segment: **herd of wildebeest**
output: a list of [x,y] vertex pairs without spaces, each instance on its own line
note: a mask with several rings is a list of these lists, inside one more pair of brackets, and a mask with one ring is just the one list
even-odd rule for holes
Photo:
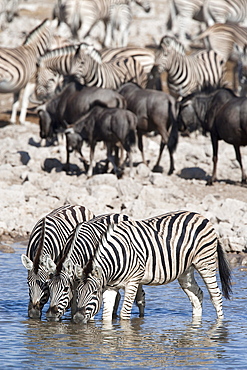
[[[179,134],[183,132],[188,134],[193,130],[200,130],[206,135],[210,134],[213,151],[213,173],[208,183],[212,184],[216,179],[216,173],[218,149],[218,141],[222,140],[234,146],[236,157],[241,169],[241,181],[245,183],[246,177],[241,158],[240,147],[247,145],[247,101],[245,95],[243,67],[241,71],[242,90],[234,91],[226,86],[228,82],[223,76],[223,70],[226,66],[226,61],[215,48],[220,48],[219,36],[220,31],[230,45],[231,41],[229,27],[219,23],[213,28],[207,30],[212,48],[194,53],[187,53],[182,43],[173,36],[162,37],[159,45],[148,48],[131,47],[111,48],[112,57],[107,56],[103,57],[105,51],[97,52],[94,48],[82,43],[72,45],[78,49],[68,57],[68,46],[57,48],[52,63],[48,57],[49,49],[43,46],[51,36],[41,30],[46,21],[30,32],[22,46],[14,48],[3,48],[0,69],[10,68],[8,77],[13,79],[13,84],[6,87],[7,76],[0,81],[0,92],[14,92],[16,103],[21,89],[30,84],[30,79],[36,77],[36,84],[28,91],[30,101],[41,103],[34,108],[39,117],[40,133],[41,139],[45,139],[47,144],[56,143],[59,134],[65,135],[67,156],[65,170],[70,173],[71,152],[76,151],[80,154],[88,178],[94,174],[94,153],[97,142],[102,141],[106,148],[106,172],[110,161],[116,176],[121,177],[127,164],[131,177],[133,164],[132,154],[133,146],[137,144],[142,156],[143,163],[147,164],[143,142],[143,135],[153,132],[161,137],[159,152],[154,169],[159,167],[163,149],[167,146],[170,158],[170,166],[168,174],[172,174],[174,170],[173,154],[177,146]],[[11,69],[11,57],[15,58],[18,52],[23,56],[23,63],[19,60],[14,62],[16,70],[24,69],[24,81],[20,82]],[[56,2],[52,16],[59,18],[59,23],[67,21],[62,16],[62,2]],[[51,96],[38,93],[44,88],[48,89],[50,83],[57,87]],[[231,31],[243,36],[247,31],[234,24]],[[83,141],[90,146],[89,161],[83,154]],[[149,57],[149,68],[147,72],[141,58]],[[42,70],[42,78],[41,82],[41,62],[48,62]],[[33,56],[25,61],[26,50]],[[161,91],[167,81],[168,92]],[[140,50],[144,53],[138,60],[137,54]],[[246,53],[246,46],[241,45],[241,51]],[[197,68],[203,58],[202,67]],[[57,64],[54,73],[54,60]],[[27,64],[31,72],[27,73]],[[40,41],[40,33],[44,40]],[[41,99],[42,94],[47,99]],[[79,55],[80,60],[75,62]]]

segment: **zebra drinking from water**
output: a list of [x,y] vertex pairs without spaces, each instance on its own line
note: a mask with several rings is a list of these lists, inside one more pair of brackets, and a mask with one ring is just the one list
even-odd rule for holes
[[217,283],[216,276],[217,256],[221,282],[224,295],[228,299],[231,291],[230,272],[227,262],[215,231],[209,220],[197,213],[185,211],[178,211],[141,221],[125,221],[117,225],[110,225],[107,231],[102,237],[95,255],[88,265],[84,270],[84,278],[77,288],[78,294],[78,310],[74,316],[75,323],[80,321],[87,322],[99,311],[102,300],[102,293],[106,287],[125,289],[124,300],[120,315],[120,319],[129,319],[133,302],[139,284],[154,285],[166,284],[176,279],[191,301],[193,312],[193,317],[201,318],[203,294],[194,277],[194,270],[198,271],[205,283],[219,319],[223,318],[222,301],[221,292]]
[[36,94],[39,99],[46,99],[54,94],[57,84],[59,75],[68,76],[73,76],[79,82],[88,86],[95,86],[103,88],[117,89],[126,82],[133,81],[139,84],[140,86],[145,87],[147,83],[147,75],[144,71],[142,66],[138,61],[131,57],[123,57],[115,58],[105,62],[98,51],[86,43],[83,43],[77,46],[70,45],[70,46],[53,50],[47,53],[39,59],[36,83]]
[[83,206],[77,205],[66,205],[54,210],[37,222],[32,231],[27,248],[26,255],[22,254],[21,259],[24,266],[28,271],[28,276],[27,280],[29,288],[29,297],[28,314],[30,318],[40,318],[44,304],[49,300],[49,291],[47,281],[49,276],[44,266],[45,259],[49,256],[52,260],[57,261],[60,256],[66,241],[70,233],[75,228],[77,224],[89,220],[94,217],[94,214]]
[[185,96],[196,90],[200,90],[208,86],[213,87],[219,87],[223,85],[224,69],[224,60],[220,57],[212,50],[199,52],[190,55],[186,55],[183,45],[173,37],[165,36],[161,40],[160,45],[156,53],[156,59],[155,64],[158,65],[159,72],[166,70],[168,74],[167,81],[171,93],[177,97],[180,96]]
[[[50,274],[49,287],[51,300],[49,309],[46,315],[48,320],[58,321],[70,306],[72,301],[72,316],[73,316],[75,308],[73,305],[73,298],[78,280],[81,276],[81,270],[94,255],[102,235],[106,232],[107,228],[110,224],[116,224],[120,222],[129,220],[129,216],[122,214],[107,214],[98,216],[91,220],[78,225],[69,238],[60,259],[56,264],[51,258],[47,258],[46,263],[47,272]],[[116,315],[119,299],[117,295],[118,289],[107,289],[104,293],[104,302],[103,319],[111,319]],[[144,316],[145,294],[140,285],[137,291],[136,301],[139,308],[140,316]]]
[[0,93],[14,93],[14,101],[12,107],[12,112],[10,122],[15,123],[19,104],[20,91],[24,88],[23,100],[20,118],[20,123],[25,122],[26,112],[28,104],[28,99],[34,84],[30,81],[36,72],[36,68],[37,58],[43,54],[50,46],[51,35],[50,22],[45,20],[29,34],[21,47],[11,48],[0,47]]

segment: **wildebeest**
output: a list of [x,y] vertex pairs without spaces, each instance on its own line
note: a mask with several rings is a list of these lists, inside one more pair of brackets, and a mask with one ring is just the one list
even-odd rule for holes
[[[131,148],[135,143],[135,139],[137,122],[137,118],[135,114],[128,110],[120,108],[109,108],[102,106],[96,105],[87,113],[76,122],[73,127],[66,130],[67,148],[67,165],[69,165],[69,153],[76,149],[81,155],[81,148],[83,141],[88,142],[90,147],[90,162],[88,172],[88,177],[92,176],[93,172],[94,156],[95,147],[98,141],[102,141],[105,143],[107,151],[107,168],[109,161],[113,164],[115,174],[118,176],[122,175],[118,165],[118,156],[117,145],[119,142],[128,154],[130,170],[130,175],[132,175],[132,159]],[[114,147],[117,152],[115,154],[115,161],[112,154],[112,152]]]
[[176,148],[178,140],[178,136],[177,123],[175,119],[175,99],[170,95],[164,92],[150,89],[143,89],[136,84],[132,83],[126,83],[117,91],[125,97],[127,104],[127,108],[136,114],[138,121],[137,126],[138,146],[141,152],[143,162],[147,164],[144,154],[142,137],[145,134],[152,131],[156,131],[161,135],[161,139],[159,155],[156,163],[154,169],[159,166],[160,161],[164,147],[167,145],[170,157],[170,168],[168,174],[172,174],[174,170],[174,166],[173,153]]
[[218,156],[218,141],[222,140],[234,146],[237,161],[239,162],[242,174],[242,183],[246,183],[246,175],[242,163],[240,150],[240,146],[247,146],[247,97],[238,97],[229,89],[222,88],[210,93],[198,93],[192,94],[184,99],[181,103],[178,115],[178,120],[184,123],[182,118],[183,112],[183,108],[189,104],[191,104],[197,117],[205,131],[210,133],[213,150],[213,170],[212,177],[208,182],[210,185],[216,181],[216,172]]

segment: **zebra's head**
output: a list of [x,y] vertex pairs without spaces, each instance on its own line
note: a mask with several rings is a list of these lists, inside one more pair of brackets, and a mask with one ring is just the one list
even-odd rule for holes
[[42,263],[40,263],[38,269],[34,268],[34,264],[32,260],[30,260],[27,256],[23,254],[21,258],[23,266],[28,270],[28,274],[27,281],[29,289],[29,299],[28,312],[28,316],[33,319],[39,319],[41,316],[43,307],[47,302],[49,298],[49,290],[47,282],[48,274],[45,268]]
[[81,280],[77,288],[77,310],[72,320],[76,323],[83,322],[81,323],[86,323],[96,315],[99,311],[101,307],[103,299],[103,287],[102,270],[100,266],[96,266],[92,269],[90,274],[85,274],[87,275],[86,279]]
[[52,70],[52,69],[42,67],[42,64],[38,64],[37,66],[36,81],[35,92],[37,99],[41,101],[42,102],[44,102],[51,98],[55,95],[57,87],[59,84],[60,76],[57,72]]
[[177,53],[178,54],[184,55],[185,54],[185,50],[183,45],[174,37],[166,35],[161,40],[159,46],[156,51],[155,54],[155,65],[158,66],[158,72],[161,73],[170,68],[171,63],[174,63],[174,59]]
[[47,321],[59,321],[62,317],[65,312],[71,305],[71,303],[74,293],[76,281],[76,268],[70,259],[66,260],[63,264],[61,271],[58,274],[57,266],[52,259],[48,258],[47,257],[46,266],[49,276],[48,284],[50,293],[50,306],[46,314]]

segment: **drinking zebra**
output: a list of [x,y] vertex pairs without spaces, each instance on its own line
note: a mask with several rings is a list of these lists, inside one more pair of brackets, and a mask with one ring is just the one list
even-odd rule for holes
[[58,82],[59,75],[68,76],[72,76],[79,82],[88,86],[94,86],[106,88],[116,89],[126,82],[131,81],[137,82],[141,86],[145,87],[147,82],[147,75],[144,71],[142,66],[138,61],[131,57],[123,57],[115,58],[105,63],[98,51],[87,44],[83,43],[77,46],[70,45],[70,46],[53,50],[47,53],[39,59],[35,92],[39,100],[50,98],[54,93]]
[[[145,13],[150,11],[150,4],[148,0],[72,0],[67,1],[61,0],[57,0],[54,7],[53,14],[53,18],[58,18],[59,22],[63,22],[67,24],[73,37],[81,40],[89,36],[95,25],[102,21],[103,21],[105,29],[104,41],[103,42],[104,46],[111,46],[112,38],[117,27],[122,28],[125,35],[123,38],[125,44],[127,42],[126,38],[126,34],[132,18],[131,2],[134,2],[144,9]],[[124,44],[119,46],[125,46]]]
[[49,276],[44,266],[44,260],[49,256],[52,260],[57,261],[60,257],[66,241],[70,233],[75,228],[77,224],[89,220],[94,217],[94,214],[89,210],[83,206],[77,205],[66,205],[52,211],[37,222],[32,231],[27,248],[26,255],[22,254],[21,259],[24,266],[28,271],[28,276],[27,280],[29,288],[29,297],[28,314],[30,318],[40,318],[44,304],[49,300],[49,291],[47,281]]
[[23,96],[23,100],[21,112],[19,119],[21,123],[25,122],[26,112],[28,104],[28,99],[33,88],[33,85],[31,79],[35,76],[37,59],[40,56],[50,47],[51,33],[50,24],[49,20],[45,20],[29,34],[21,47],[12,48],[0,47],[0,93],[14,93],[14,101],[12,107],[12,112],[10,122],[15,123],[16,121],[17,112],[19,105],[19,99],[21,90],[25,88]]
[[223,319],[222,296],[216,279],[217,258],[224,297],[229,298],[231,287],[230,269],[215,231],[209,220],[197,213],[185,211],[179,211],[140,221],[125,221],[115,225],[109,225],[107,231],[102,237],[95,255],[84,270],[84,276],[77,288],[78,296],[78,310],[74,316],[75,323],[80,321],[87,322],[99,311],[102,300],[102,291],[107,287],[114,289],[124,288],[125,292],[123,304],[120,315],[120,319],[130,319],[131,309],[139,284],[152,285],[166,284],[177,279],[179,283],[191,302],[193,310],[193,317],[201,318],[203,294],[194,277],[194,270],[198,271],[205,283],[208,290],[218,318]]
[[[122,214],[107,214],[98,216],[91,220],[78,225],[67,241],[66,246],[60,258],[56,264],[51,258],[47,258],[46,263],[47,273],[51,274],[48,282],[51,300],[50,305],[46,315],[48,320],[58,321],[70,306],[72,301],[72,317],[76,308],[73,307],[73,299],[78,280],[81,276],[81,269],[85,267],[89,260],[94,255],[102,235],[110,224],[118,224],[119,222],[129,220],[129,216]],[[115,316],[119,301],[119,297],[115,300],[118,290],[108,288],[103,295],[104,299],[103,319],[110,319]],[[140,316],[144,316],[145,294],[140,285],[137,292],[136,301],[139,308]]]
[[155,63],[158,67],[159,72],[166,70],[168,75],[167,81],[170,93],[176,96],[185,96],[196,90],[200,90],[209,86],[212,87],[218,87],[223,86],[224,68],[225,64],[223,59],[216,54],[213,50],[208,51],[206,50],[195,53],[196,54],[186,55],[183,45],[173,37],[168,36],[164,36],[161,40],[158,50],[156,52],[156,58]]
[[204,19],[208,26],[212,26],[215,23],[226,23],[226,22],[239,24],[240,23],[246,24],[247,18],[247,0],[205,0],[203,7]]

